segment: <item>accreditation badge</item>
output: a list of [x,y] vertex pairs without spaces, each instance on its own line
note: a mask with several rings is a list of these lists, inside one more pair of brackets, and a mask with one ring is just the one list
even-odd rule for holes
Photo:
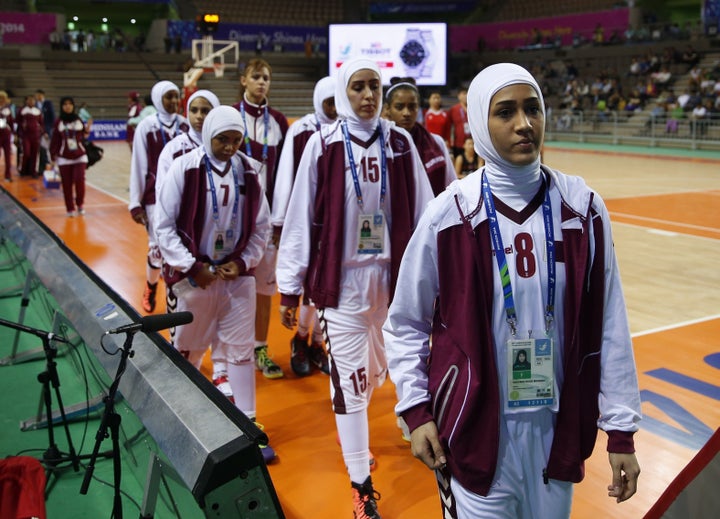
[[554,347],[552,338],[544,337],[519,340],[508,340],[507,345],[507,393],[508,397],[507,406],[511,408],[527,408],[548,407],[553,405],[555,400]]
[[213,250],[213,260],[217,261],[227,256],[234,249],[234,241],[232,238],[234,234],[232,230],[228,230],[226,231],[217,231],[215,234],[215,238]]
[[75,136],[71,136],[73,137],[68,137],[66,141],[67,143],[67,148],[71,151],[76,151],[78,148],[78,144],[77,140]]
[[385,229],[385,218],[383,213],[379,212],[374,214],[363,214],[359,215],[357,225],[357,240],[358,245],[357,254],[378,254],[383,252]]

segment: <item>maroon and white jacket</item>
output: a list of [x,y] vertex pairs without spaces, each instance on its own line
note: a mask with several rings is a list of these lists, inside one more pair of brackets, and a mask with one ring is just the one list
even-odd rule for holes
[[[239,189],[239,201],[236,221],[231,220],[232,202],[219,205],[221,229],[228,229],[223,224],[236,225],[232,229],[236,238],[233,250],[225,257],[213,262],[203,244],[217,232],[218,224],[214,221],[211,191],[208,183],[205,157],[206,149],[202,146],[177,158],[172,164],[159,188],[155,214],[157,239],[164,260],[163,275],[168,287],[187,276],[195,276],[205,262],[222,263],[233,261],[237,264],[241,275],[246,276],[251,274],[263,256],[269,237],[270,229],[268,205],[258,179],[256,163],[239,152],[232,159],[232,165],[238,176],[238,185],[230,188],[226,194],[231,202],[234,198],[235,189]],[[225,175],[230,180],[234,179],[228,170]]]
[[56,120],[52,134],[50,145],[50,155],[53,161],[60,165],[80,163],[87,163],[88,159],[83,142],[86,135],[86,127],[79,117],[71,121],[65,121],[61,119]]
[[[256,105],[243,98],[243,101],[232,105],[239,111],[245,114],[244,121],[246,129],[246,137],[249,138],[250,150],[249,154],[244,142],[240,150],[262,164],[260,175],[261,184],[266,193],[271,209],[273,205],[273,196],[279,158],[289,125],[286,117],[279,111],[267,105],[267,102],[261,105]],[[264,142],[267,136],[267,157],[263,161]],[[265,115],[267,109],[267,126]]]
[[[397,289],[383,330],[390,374],[398,393],[396,412],[405,419],[411,431],[428,422],[436,422],[451,473],[465,489],[487,496],[498,464],[500,414],[505,412],[502,394],[508,371],[498,368],[509,329],[503,317],[503,291],[498,289],[499,276],[492,250],[488,218],[481,194],[481,173],[454,182],[429,205],[407,247],[398,278]],[[640,400],[630,335],[607,209],[599,195],[587,187],[583,180],[543,167],[549,186],[554,226],[557,270],[556,315],[556,379],[559,385],[554,439],[546,466],[547,478],[578,483],[584,476],[584,460],[591,455],[599,428],[607,432],[609,452],[634,453],[633,436],[640,418]],[[543,318],[542,304],[535,311]]]
[[19,111],[17,118],[17,133],[20,138],[35,138],[39,139],[44,130],[44,122],[41,110],[35,106],[29,107],[25,105]]
[[128,207],[132,214],[150,205],[155,204],[155,181],[158,161],[161,151],[168,142],[181,133],[188,131],[189,125],[185,117],[177,114],[170,115],[157,113],[143,119],[138,125],[134,135],[130,174],[129,191],[130,202]]
[[[380,136],[377,130],[366,142],[352,135],[352,148],[364,201],[362,209],[358,206],[351,170],[346,154],[346,145],[339,121],[323,127],[310,137],[300,162],[281,236],[276,273],[282,304],[298,307],[300,294],[307,293],[318,308],[337,307],[343,267],[359,267],[373,263],[390,263],[391,293],[405,247],[427,203],[434,196],[418,153],[409,134],[386,120],[380,120],[386,155],[386,191],[384,205],[380,204],[382,186]],[[382,209],[386,222],[385,243],[380,254],[358,254],[357,226],[361,214],[371,214]]]

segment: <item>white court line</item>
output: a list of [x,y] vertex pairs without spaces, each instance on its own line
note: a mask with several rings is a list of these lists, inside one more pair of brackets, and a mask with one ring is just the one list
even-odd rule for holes
[[680,237],[704,241],[709,241],[717,244],[720,240],[717,238],[699,235],[694,233],[676,231],[666,231],[643,225],[611,220],[614,229],[622,226],[629,227],[644,231],[650,234],[654,234],[659,236],[674,237]]
[[102,188],[98,187],[92,183],[86,181],[86,185],[92,187],[92,188],[120,201],[125,203],[129,203],[129,200],[121,197]]
[[715,315],[707,316],[702,318],[676,323],[669,325],[652,329],[639,332],[631,334],[632,338],[662,332],[684,327],[709,321],[717,319],[720,319],[720,313]]
[[699,188],[690,190],[672,191],[651,193],[639,194],[629,194],[614,196],[611,198],[603,198],[607,201],[610,200],[637,199],[658,197],[661,196],[669,196],[691,194],[705,194],[711,196],[720,196],[720,190],[712,188]]
[[702,231],[720,233],[720,229],[711,227],[700,226],[691,224],[681,223],[649,217],[638,216],[636,215],[611,211],[610,214],[619,216],[637,220],[660,224],[670,225],[676,227],[692,229]]
[[[63,202],[59,204],[54,206],[45,206],[27,209],[33,213],[36,213],[58,211],[58,210],[67,211]],[[117,204],[105,203],[104,204],[98,203],[84,203],[84,209],[93,208],[113,207]]]

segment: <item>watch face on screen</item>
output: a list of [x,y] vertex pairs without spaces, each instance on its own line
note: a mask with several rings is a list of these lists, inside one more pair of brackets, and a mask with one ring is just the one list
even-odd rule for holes
[[419,86],[441,86],[447,84],[447,58],[448,40],[447,23],[443,22],[426,23],[413,21],[406,23],[384,23],[328,24],[328,75],[335,76],[342,64],[353,58],[362,57],[370,59],[376,62],[381,73],[381,80],[384,87],[390,86],[390,80],[394,77],[403,76],[412,77]]
[[410,40],[402,48],[400,52],[400,57],[405,64],[409,66],[419,66],[426,56],[426,52],[423,46],[417,40]]

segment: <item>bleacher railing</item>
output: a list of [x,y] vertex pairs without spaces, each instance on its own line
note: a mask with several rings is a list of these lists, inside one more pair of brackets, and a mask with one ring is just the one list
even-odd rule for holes
[[553,141],[588,142],[639,145],[688,149],[720,150],[720,114],[713,113],[701,119],[695,119],[689,114],[683,114],[683,117],[675,118],[671,114],[655,115],[646,110],[641,112],[607,111],[586,111],[574,113],[567,112],[553,113],[548,119],[546,130],[546,140]]

